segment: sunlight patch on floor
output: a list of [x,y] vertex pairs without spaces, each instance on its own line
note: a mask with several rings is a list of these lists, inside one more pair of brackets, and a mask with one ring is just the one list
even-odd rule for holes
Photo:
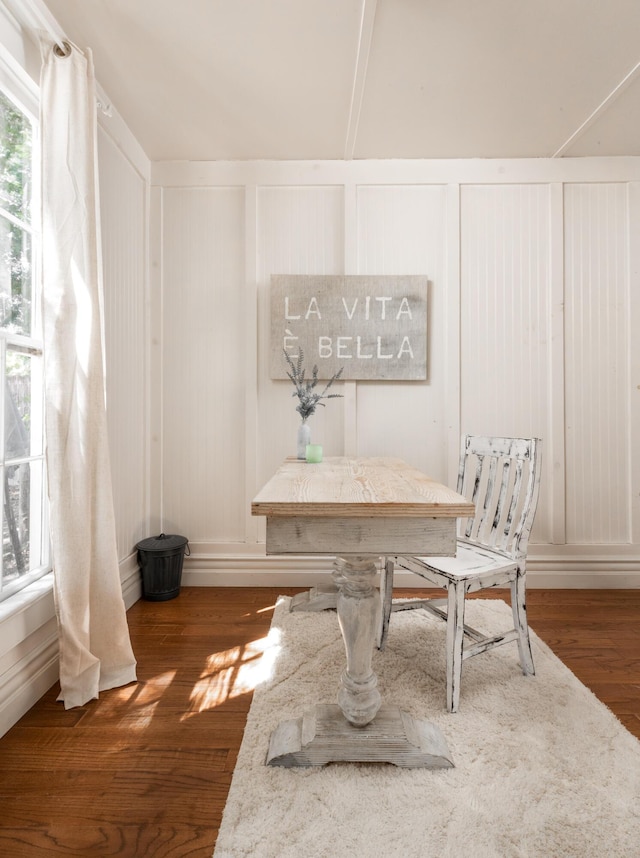
[[234,647],[224,651],[212,654],[207,660],[207,665],[191,694],[189,711],[182,717],[184,719],[222,704],[227,700],[252,691],[272,676],[274,665],[280,651],[280,631],[272,628],[267,636],[243,646]]
[[258,609],[254,612],[257,614],[260,614],[268,612],[273,611],[276,606],[275,604],[271,604],[263,608]]
[[118,720],[120,726],[129,730],[144,730],[149,726],[159,703],[176,676],[177,670],[171,670],[159,674],[148,680],[136,682],[120,688],[111,690],[100,698],[100,716],[106,719],[113,718]]

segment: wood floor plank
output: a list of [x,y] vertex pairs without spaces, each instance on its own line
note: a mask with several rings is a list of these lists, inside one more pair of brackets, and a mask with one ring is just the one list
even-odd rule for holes
[[[0,742],[0,857],[18,858],[91,858],[96,855],[123,858],[211,858],[243,732],[277,595],[297,592],[286,588],[183,588],[178,598],[164,602],[139,601],[127,614],[140,678],[136,684],[102,693],[99,699],[67,712],[56,700],[58,688],[51,689]],[[532,628],[595,694],[615,712],[625,726],[640,739],[640,591],[529,590],[527,611]],[[397,596],[421,596],[433,591],[403,590]],[[506,590],[477,595],[508,600]]]

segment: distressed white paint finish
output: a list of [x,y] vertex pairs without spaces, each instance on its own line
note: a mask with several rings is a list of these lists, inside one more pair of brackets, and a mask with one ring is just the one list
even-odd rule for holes
[[[378,639],[380,649],[384,646],[392,610],[426,609],[447,622],[446,654],[447,664],[446,701],[448,710],[455,713],[459,705],[463,661],[498,646],[515,641],[518,645],[521,667],[525,675],[534,674],[526,611],[526,561],[529,535],[536,512],[541,478],[541,441],[536,439],[467,436],[462,439],[457,490],[475,504],[475,514],[459,523],[459,535],[455,557],[419,556],[393,556],[385,558],[381,577],[382,609]],[[490,637],[467,626],[464,621],[466,594],[495,586],[510,587],[514,628]],[[445,588],[447,599],[398,601],[392,604],[393,574],[396,565],[425,579],[431,585]],[[475,642],[465,647],[465,636]]]
[[180,533],[195,541],[212,538],[222,541],[244,541],[245,535],[244,490],[245,353],[246,349],[243,307],[244,267],[244,191],[240,188],[169,190],[163,193],[162,366],[163,530]]
[[[548,185],[516,185],[512,186],[466,186],[461,191],[461,423],[463,431],[475,434],[548,437],[552,426],[550,389],[554,382],[550,356],[551,311],[550,300],[550,193]],[[548,542],[552,526],[547,512],[547,499],[551,490],[550,481],[545,479],[542,485],[540,504],[534,532],[534,541]]]
[[393,706],[381,706],[374,721],[363,727],[355,727],[345,720],[338,705],[319,704],[303,712],[302,717],[282,722],[271,735],[266,764],[273,766],[294,767],[322,766],[332,762],[380,762],[381,749],[385,749],[388,762],[402,768],[452,768],[454,764],[443,734],[436,725],[413,717]]
[[[263,484],[284,458],[296,454],[296,433],[300,418],[295,409],[299,401],[292,397],[293,386],[289,380],[272,380],[269,376],[269,290],[271,274],[341,274],[343,269],[343,191],[341,187],[306,186],[302,187],[258,187],[257,224],[258,338],[259,348],[257,406],[258,436],[256,486]],[[342,452],[344,404],[342,399],[332,399],[309,419],[312,442],[322,444],[325,455],[336,455]],[[335,385],[335,392],[342,393],[341,385]]]
[[[377,570],[370,532],[364,539],[357,526],[374,518],[380,521],[384,544],[393,545],[408,521],[421,523],[436,519],[449,523],[453,536],[457,517],[472,514],[474,507],[463,496],[440,484],[398,459],[336,457],[311,466],[297,460],[286,460],[252,501],[252,514],[267,516],[267,551],[307,554],[322,553],[323,547],[305,539],[305,529],[316,528],[322,518],[331,522],[340,561],[337,612],[346,651],[346,667],[342,673],[337,702],[348,723],[362,729],[373,721],[381,705],[381,698],[372,664],[372,653],[379,614],[379,594],[375,584]],[[286,758],[285,765],[310,765],[308,758],[295,756],[314,739],[315,730],[305,739],[300,737],[304,722],[287,722],[277,730],[270,754],[272,758]],[[370,759],[393,762],[399,751],[398,745],[389,742],[389,735],[371,735]],[[270,548],[269,530],[287,520],[295,525],[288,532],[289,543]],[[331,748],[343,745],[352,752],[350,739],[339,726],[329,727]],[[341,754],[324,760],[362,759]],[[429,552],[429,529],[423,535],[425,550]],[[342,530],[336,526],[336,519],[342,519],[346,526]],[[399,754],[406,754],[406,742]],[[424,758],[421,765],[430,765]],[[455,547],[452,539],[451,554]]]
[[252,501],[252,514],[271,517],[340,518],[366,521],[372,517],[384,520],[396,519],[401,523],[407,519],[453,519],[474,514],[474,505],[454,490],[439,483],[397,457],[330,457],[317,464],[308,464],[295,459],[287,459]]
[[[629,375],[630,325],[629,217],[628,187],[624,184],[566,185],[565,190],[566,366],[567,510],[567,543],[624,543],[631,540],[630,431]],[[632,336],[638,342],[637,330]]]
[[421,520],[405,520],[400,523],[394,518],[371,517],[345,520],[339,517],[308,518],[303,520],[293,517],[282,520],[275,518],[269,520],[266,548],[269,554],[282,554],[307,552],[332,554],[357,547],[358,551],[373,554],[381,554],[392,550],[422,553],[426,543],[436,554],[449,554],[455,547],[455,529],[448,521],[439,519]]
[[146,321],[146,220],[147,214],[146,183],[111,139],[101,132],[99,136],[99,155],[101,190],[101,219],[104,277],[105,337],[108,423],[118,551],[121,560],[131,554],[136,543],[147,535],[148,435],[147,400],[148,371],[146,346],[148,331]]
[[341,675],[337,699],[338,704],[346,720],[354,726],[363,727],[373,721],[382,703],[382,698],[377,686],[377,677],[372,667],[373,646],[376,622],[380,611],[380,597],[375,585],[377,572],[374,556],[352,554],[344,557],[343,576],[337,598],[337,615],[345,646],[346,665]]

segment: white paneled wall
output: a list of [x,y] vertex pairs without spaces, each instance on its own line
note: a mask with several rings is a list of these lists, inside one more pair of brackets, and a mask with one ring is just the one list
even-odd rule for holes
[[132,555],[136,542],[147,536],[148,435],[148,381],[146,301],[147,211],[147,184],[110,137],[101,131],[99,138],[99,158],[101,174],[101,220],[104,281],[105,345],[107,388],[107,408],[114,500],[119,558],[121,562]]
[[[256,256],[258,319],[257,359],[258,369],[257,407],[258,411],[256,490],[266,481],[284,458],[295,453],[295,437],[300,418],[295,410],[298,400],[292,398],[293,387],[288,380],[270,380],[269,375],[269,287],[271,273],[294,274],[341,274],[344,268],[344,196],[342,187],[264,187],[257,189]],[[312,438],[322,442],[327,455],[342,455],[344,402],[339,399],[328,402],[324,408],[319,407],[310,421]]]
[[[567,539],[568,543],[624,543],[632,541],[630,448],[631,441],[629,364],[631,343],[630,290],[638,287],[637,279],[632,288],[629,261],[629,197],[627,184],[568,184],[565,188],[566,350]],[[639,340],[636,325],[632,340],[637,349]]]
[[448,322],[447,315],[449,286],[447,216],[448,190],[445,185],[391,186],[360,186],[357,190],[357,250],[358,274],[425,274],[429,277],[428,317],[427,381],[397,383],[371,382],[359,384],[357,397],[358,451],[361,455],[398,455],[399,449],[414,466],[424,470],[440,481],[447,482],[446,375]]
[[[640,341],[631,334],[640,320],[632,225],[640,223],[639,159],[572,159],[511,162],[266,162],[153,165],[159,227],[153,255],[159,262],[158,290],[153,299],[162,316],[162,373],[152,387],[161,404],[163,529],[176,529],[190,537],[195,557],[184,566],[188,583],[301,583],[293,562],[264,557],[263,524],[250,517],[251,498],[285,456],[293,454],[298,420],[290,383],[268,378],[269,286],[271,274],[425,274],[429,277],[427,382],[346,382],[340,389],[345,399],[333,400],[312,421],[313,436],[329,454],[399,455],[443,481],[454,482],[460,432],[536,435],[544,439],[543,484],[531,555],[532,582],[547,586],[637,586],[640,581],[640,546],[632,541],[639,528],[639,468],[633,439],[639,437],[637,396]],[[299,560],[298,570],[329,571],[329,562]]]
[[[547,185],[529,185],[467,186],[461,189],[461,431],[490,435],[505,435],[550,438],[552,400],[550,395],[552,380],[549,345],[551,337],[550,283],[551,279],[550,234],[550,191]],[[535,523],[533,541],[549,542],[548,500],[551,481],[544,479],[541,486],[540,512]]]
[[235,187],[169,190],[163,194],[161,375],[159,379],[161,400],[162,472],[161,476],[164,531],[184,535],[194,542],[242,542],[246,539],[244,511],[246,332],[244,314],[244,189]]

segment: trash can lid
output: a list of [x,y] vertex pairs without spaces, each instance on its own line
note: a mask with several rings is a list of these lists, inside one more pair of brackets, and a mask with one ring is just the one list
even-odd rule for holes
[[137,549],[148,551],[162,551],[181,547],[188,543],[188,538],[180,535],[167,535],[162,532],[159,536],[146,538],[135,545]]

